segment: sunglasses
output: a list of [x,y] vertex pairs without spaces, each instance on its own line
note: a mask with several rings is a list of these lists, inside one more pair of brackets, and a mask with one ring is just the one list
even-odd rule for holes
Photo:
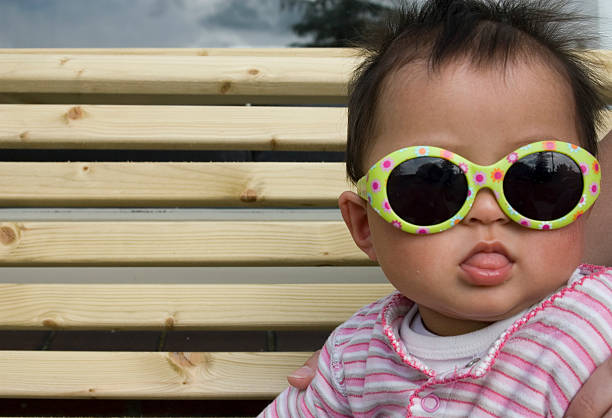
[[385,220],[401,230],[415,234],[424,234],[441,232],[458,224],[468,213],[478,192],[485,187],[492,190],[499,205],[508,218],[525,227],[545,230],[556,229],[569,225],[590,208],[599,195],[601,174],[598,160],[585,150],[573,144],[557,141],[541,141],[526,145],[507,155],[496,163],[488,166],[478,165],[448,150],[430,146],[414,146],[394,151],[375,163],[357,183],[358,194]]

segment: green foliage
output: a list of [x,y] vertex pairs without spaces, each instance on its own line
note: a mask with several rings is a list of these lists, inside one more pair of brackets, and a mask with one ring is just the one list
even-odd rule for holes
[[380,19],[389,8],[389,6],[384,5],[379,1],[357,0],[281,0],[281,8],[299,8],[302,12],[302,20],[292,26],[293,31],[300,36],[313,35],[313,42],[297,43],[293,46],[318,47],[340,47],[351,46],[352,42],[356,40],[369,24]]

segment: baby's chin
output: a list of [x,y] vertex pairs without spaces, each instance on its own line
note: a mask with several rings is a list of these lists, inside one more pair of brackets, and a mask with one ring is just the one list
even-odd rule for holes
[[451,309],[443,309],[436,311],[443,315],[454,320],[475,322],[488,323],[496,322],[510,318],[532,307],[540,299],[536,299],[532,301],[524,301],[518,304],[500,303],[490,300],[485,300],[449,307]]

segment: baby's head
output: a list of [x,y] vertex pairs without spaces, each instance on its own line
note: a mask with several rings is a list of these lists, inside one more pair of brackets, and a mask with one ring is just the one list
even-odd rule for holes
[[[548,2],[518,1],[435,0],[403,10],[385,29],[351,83],[349,106],[347,169],[350,178],[359,186],[361,196],[346,191],[339,200],[341,212],[357,245],[372,259],[378,261],[390,282],[403,294],[417,302],[426,325],[438,334],[451,334],[469,331],[520,312],[564,284],[582,259],[584,218],[579,217],[598,195],[597,186],[583,200],[582,185],[596,181],[599,168],[585,150],[596,155],[596,124],[604,105],[592,67],[570,50],[579,41],[572,23]],[[381,181],[366,178],[369,166],[384,161],[374,173]],[[426,154],[433,156],[396,167],[402,160]],[[580,145],[583,149],[575,149],[564,142]]]

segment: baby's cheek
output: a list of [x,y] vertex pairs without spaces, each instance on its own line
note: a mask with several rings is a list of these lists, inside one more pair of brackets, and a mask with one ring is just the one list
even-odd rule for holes
[[561,276],[569,274],[580,264],[582,259],[584,246],[584,222],[580,219],[569,226],[557,230],[542,232],[536,231],[536,236],[529,237],[534,239],[531,239],[522,241],[527,245],[523,248],[524,254],[528,261],[535,264],[536,268],[545,270],[549,272],[554,276],[558,275]]

